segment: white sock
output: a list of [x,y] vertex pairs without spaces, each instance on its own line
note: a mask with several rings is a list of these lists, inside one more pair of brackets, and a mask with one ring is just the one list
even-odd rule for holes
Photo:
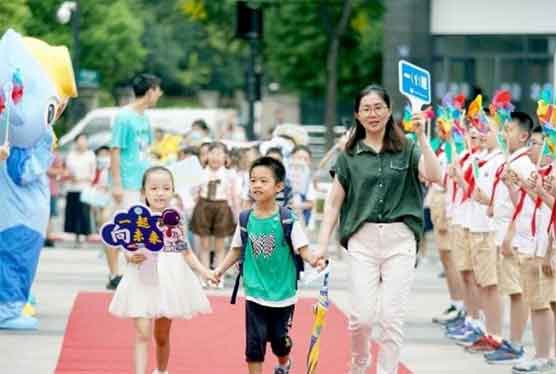
[[460,311],[464,309],[463,301],[461,300],[451,300],[451,305],[455,307],[458,311]]
[[476,329],[480,329],[481,331],[485,331],[485,327],[483,321],[479,319],[474,319],[470,318],[470,321],[469,321],[472,327]]

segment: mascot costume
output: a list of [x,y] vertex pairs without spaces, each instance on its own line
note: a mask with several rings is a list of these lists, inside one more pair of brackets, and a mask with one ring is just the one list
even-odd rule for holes
[[8,30],[0,40],[0,145],[10,150],[7,158],[0,163],[0,329],[36,329],[39,321],[30,315],[27,303],[45,236],[49,215],[49,187],[46,173],[52,160],[52,151],[54,140],[53,124],[63,111],[70,97],[77,97],[77,92],[71,60],[67,48],[60,46],[51,46],[37,39],[24,37],[12,30]]

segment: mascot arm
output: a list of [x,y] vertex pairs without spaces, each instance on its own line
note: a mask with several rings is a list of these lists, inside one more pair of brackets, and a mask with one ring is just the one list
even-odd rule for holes
[[28,149],[15,147],[11,148],[10,156],[7,160],[7,169],[9,175],[15,184],[22,186],[33,182],[41,178],[45,175],[53,160],[52,149],[52,134],[48,133],[33,147]]

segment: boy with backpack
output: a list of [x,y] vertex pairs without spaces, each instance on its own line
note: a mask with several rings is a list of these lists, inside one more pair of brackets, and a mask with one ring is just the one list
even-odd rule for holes
[[294,306],[297,300],[297,284],[299,273],[303,268],[303,260],[321,269],[325,266],[324,261],[316,258],[309,250],[309,242],[300,223],[288,208],[280,207],[276,201],[276,195],[284,188],[285,168],[281,162],[269,157],[261,157],[252,164],[249,171],[250,181],[250,193],[255,203],[253,208],[242,212],[240,216],[240,222],[232,240],[231,249],[221,265],[215,271],[217,277],[221,277],[234,263],[239,262],[240,270],[232,298],[234,304],[239,284],[239,278],[242,274],[246,300],[246,358],[250,374],[261,374],[266,350],[266,343],[270,341],[272,350],[279,360],[274,370],[274,374],[289,374],[291,366],[290,354],[292,343],[289,333],[293,316]]

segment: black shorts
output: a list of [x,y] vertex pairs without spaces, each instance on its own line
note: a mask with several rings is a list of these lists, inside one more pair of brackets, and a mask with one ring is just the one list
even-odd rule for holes
[[265,355],[267,342],[270,342],[273,353],[277,356],[287,356],[291,350],[292,342],[289,336],[289,331],[292,325],[294,309],[294,305],[283,307],[269,307],[247,300],[246,303],[246,362],[263,362]]

